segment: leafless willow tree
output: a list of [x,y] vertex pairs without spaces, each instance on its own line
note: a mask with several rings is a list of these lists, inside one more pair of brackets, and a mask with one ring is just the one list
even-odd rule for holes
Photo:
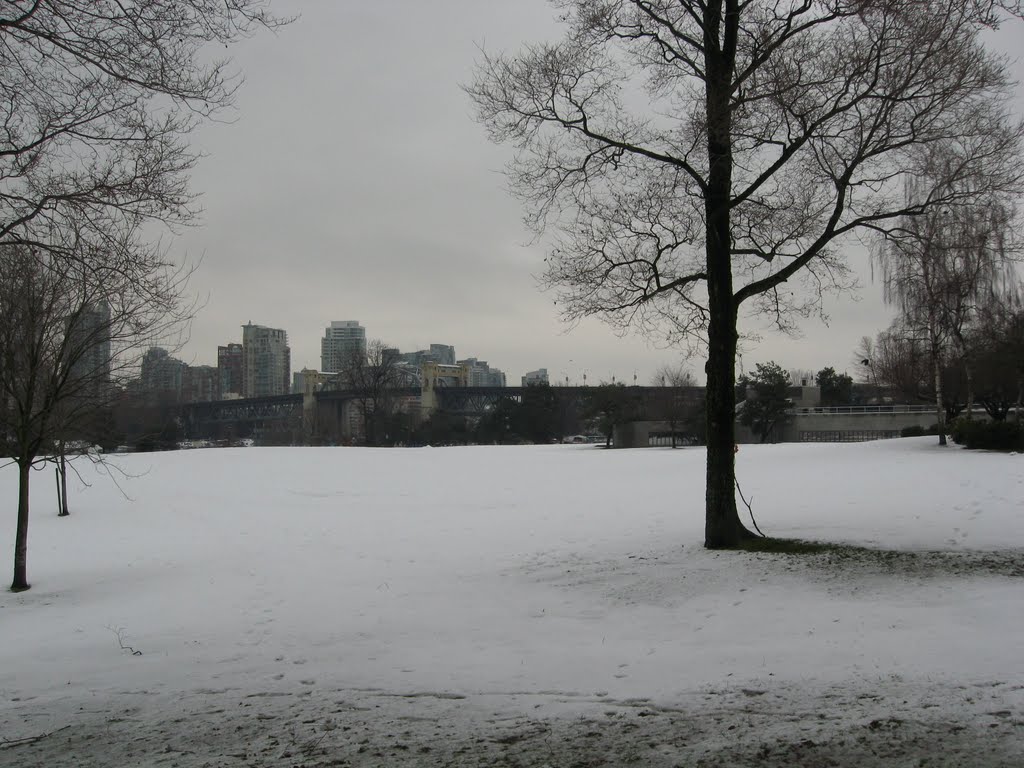
[[112,232],[110,250],[82,252],[83,243],[66,242],[67,257],[51,242],[45,251],[22,245],[0,245],[0,396],[6,404],[5,445],[20,474],[12,589],[27,589],[27,551],[31,470],[60,452],[60,445],[72,440],[96,440],[97,421],[109,409],[128,378],[137,372],[137,360],[150,341],[179,331],[187,320],[190,306],[183,298],[188,275],[164,260],[159,250],[123,236],[115,248]]
[[[874,339],[863,337],[855,353],[856,366],[861,380],[873,385],[875,397],[894,397],[906,401],[936,404],[936,379],[927,336],[921,334],[920,330],[909,326],[900,318],[896,318],[888,328],[878,333]],[[966,390],[962,367],[955,358],[951,346],[947,345],[943,350],[943,364],[939,381],[940,396],[945,420],[961,412]]]
[[[260,29],[284,23],[268,15],[269,0],[7,0],[0,7],[0,243],[12,285],[22,285],[29,293],[12,298],[1,318],[15,367],[3,374],[6,390],[22,403],[14,422],[22,433],[19,463],[24,497],[19,507],[13,588],[27,588],[25,565],[28,504],[27,468],[52,433],[52,424],[73,418],[81,387],[64,357],[68,349],[86,343],[75,340],[73,317],[102,312],[104,299],[112,315],[94,326],[107,326],[112,340],[140,338],[177,314],[181,273],[165,262],[159,240],[161,233],[195,221],[198,211],[187,178],[197,159],[186,143],[190,131],[231,104],[240,80],[218,50]],[[15,319],[33,320],[21,329]]]
[[[973,172],[959,174],[954,189],[942,190],[948,203],[931,208],[920,215],[902,217],[899,226],[889,230],[872,256],[881,269],[885,300],[899,308],[901,325],[926,344],[934,386],[934,398],[940,445],[946,445],[943,369],[953,363],[962,366],[966,379],[966,412],[969,419],[974,400],[972,346],[967,343],[968,330],[984,305],[997,301],[997,295],[1013,290],[1016,284],[1013,202],[1022,187],[1021,157],[1014,154],[999,154],[976,161]],[[960,166],[964,161],[958,147],[935,146],[930,162],[935,177],[950,178],[949,166]],[[924,176],[907,183],[907,201],[934,194],[934,183]]]
[[[859,233],[886,231],[902,219],[948,203],[946,190],[981,157],[1017,153],[1022,131],[1005,104],[1012,86],[1001,58],[985,50],[979,35],[1007,14],[1021,15],[1021,3],[1010,0],[552,0],[568,27],[561,42],[528,46],[517,55],[484,55],[475,80],[467,89],[494,140],[512,144],[517,151],[508,171],[512,188],[526,205],[528,224],[553,236],[545,274],[570,322],[589,315],[706,348],[708,446],[705,545],[711,547],[734,546],[753,534],[741,524],[736,510],[733,447],[737,321],[741,307],[788,329],[794,318],[818,310],[821,291],[851,284],[839,250],[845,240]],[[964,166],[946,169],[952,178],[927,177],[934,193],[909,201],[902,195],[906,177],[925,177],[925,148],[953,138],[963,147]]]

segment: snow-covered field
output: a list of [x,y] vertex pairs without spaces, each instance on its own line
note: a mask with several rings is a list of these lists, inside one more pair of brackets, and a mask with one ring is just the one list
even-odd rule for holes
[[[884,557],[851,553],[802,556],[703,551],[703,449],[610,451],[584,446],[381,449],[224,449],[116,457],[122,490],[87,464],[79,466],[90,487],[73,489],[71,518],[56,518],[52,469],[35,475],[29,556],[30,592],[0,594],[0,766],[377,766],[1024,765],[1024,456],[966,452],[922,438],[849,445],[744,446],[737,458],[742,487],[766,533],[898,550]],[[16,473],[0,471],[2,563],[12,563]]]

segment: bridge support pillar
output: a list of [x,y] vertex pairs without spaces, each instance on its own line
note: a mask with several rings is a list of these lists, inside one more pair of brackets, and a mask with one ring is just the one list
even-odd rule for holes
[[422,383],[422,387],[420,401],[420,415],[422,420],[428,420],[438,409],[438,400],[436,390],[436,381],[434,378],[424,375]]
[[323,438],[320,434],[320,416],[318,404],[313,392],[310,390],[304,394],[302,402],[301,431],[301,438],[304,444],[309,445],[316,444]]

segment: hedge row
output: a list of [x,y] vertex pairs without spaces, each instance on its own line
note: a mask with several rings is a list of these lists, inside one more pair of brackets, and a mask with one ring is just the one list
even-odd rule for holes
[[992,421],[970,420],[961,418],[956,420],[952,425],[951,434],[953,440],[969,449],[985,449],[1005,451],[1024,451],[1024,428],[1020,423],[1013,421]]
[[917,425],[905,427],[901,430],[901,437],[918,437],[928,435],[938,435],[938,424],[933,424],[927,428]]

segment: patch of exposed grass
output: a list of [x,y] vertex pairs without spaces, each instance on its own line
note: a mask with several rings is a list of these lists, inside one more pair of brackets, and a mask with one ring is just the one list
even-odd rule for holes
[[843,551],[847,554],[854,552],[860,553],[870,551],[862,547],[801,539],[768,537],[744,540],[736,549],[751,552],[779,554],[808,555],[818,555]]
[[735,549],[762,555],[778,555],[788,559],[798,559],[813,569],[840,570],[858,569],[864,572],[896,574],[907,576],[930,577],[945,575],[994,575],[1018,578],[1024,577],[1024,550],[984,551],[912,551],[883,549],[847,544],[798,539],[768,537],[745,541]]

